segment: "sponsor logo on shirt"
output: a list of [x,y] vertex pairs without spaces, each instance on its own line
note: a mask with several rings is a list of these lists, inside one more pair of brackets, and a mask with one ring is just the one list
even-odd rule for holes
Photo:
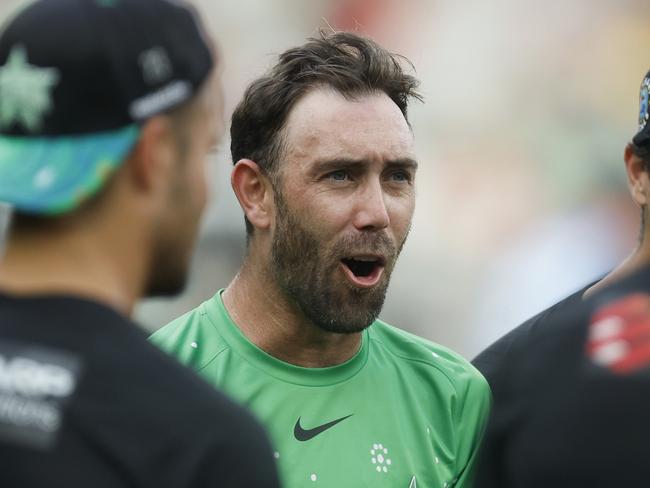
[[605,367],[618,374],[627,374],[650,367],[650,295],[643,293],[636,293],[610,303],[596,311],[591,318],[586,349],[587,354],[592,361],[598,365]]
[[63,408],[74,392],[77,385],[81,364],[77,357],[69,353],[23,343],[1,340],[0,345],[0,439],[32,447],[47,448],[53,445],[62,423]]
[[294,427],[294,436],[297,440],[302,442],[307,441],[315,437],[325,431],[333,427],[344,420],[352,416],[353,414],[348,415],[310,429],[305,429],[300,425],[301,417],[299,417]]

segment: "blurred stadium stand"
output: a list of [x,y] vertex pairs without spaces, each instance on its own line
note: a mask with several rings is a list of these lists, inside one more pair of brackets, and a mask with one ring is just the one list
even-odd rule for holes
[[[196,1],[219,40],[224,64],[228,113],[235,106],[246,84],[271,64],[274,56],[325,26],[358,30],[412,59],[427,103],[410,108],[420,163],[417,210],[411,235],[393,279],[383,319],[453,348],[470,358],[495,338],[566,293],[604,272],[631,250],[637,235],[638,213],[628,197],[622,159],[623,147],[635,132],[639,83],[650,65],[649,3],[645,0],[573,0],[569,2],[540,2],[536,0],[453,1],[447,0],[257,0]],[[188,291],[176,300],[146,300],[137,311],[138,319],[151,331],[192,307],[228,283],[242,259],[244,242],[243,218],[229,187],[229,140],[210,163],[214,198],[206,217]],[[21,1],[0,0],[0,20]],[[6,211],[0,210],[0,226]]]

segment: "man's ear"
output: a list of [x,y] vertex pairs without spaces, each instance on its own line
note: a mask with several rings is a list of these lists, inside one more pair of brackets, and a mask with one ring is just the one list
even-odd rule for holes
[[270,227],[273,216],[273,189],[271,183],[257,163],[248,159],[241,159],[235,165],[231,174],[231,185],[236,196],[247,218],[255,228],[266,229]]
[[625,150],[624,157],[630,190],[633,198],[638,205],[647,205],[650,197],[650,178],[648,174],[647,166],[646,162],[635,154],[630,144],[628,144]]
[[140,192],[159,192],[169,183],[176,156],[176,143],[171,122],[167,116],[157,116],[147,121],[141,128],[140,136],[128,160],[130,167],[131,180],[135,189]]

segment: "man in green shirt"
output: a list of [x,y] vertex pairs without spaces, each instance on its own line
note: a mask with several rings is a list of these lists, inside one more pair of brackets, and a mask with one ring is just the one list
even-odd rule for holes
[[282,54],[277,64],[264,76],[251,83],[233,116],[231,131],[233,160],[232,185],[245,214],[248,240],[247,255],[239,274],[225,290],[154,334],[152,340],[251,409],[266,426],[275,445],[275,455],[286,487],[462,487],[470,485],[478,446],[489,409],[489,390],[485,381],[471,365],[455,353],[377,320],[394,266],[408,233],[414,211],[416,162],[413,149],[413,137],[406,117],[408,100],[418,97],[416,79],[404,71],[399,58],[371,41],[352,34],[342,33],[321,36]]

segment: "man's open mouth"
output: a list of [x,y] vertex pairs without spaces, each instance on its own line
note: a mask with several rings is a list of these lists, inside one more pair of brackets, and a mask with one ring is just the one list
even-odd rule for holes
[[378,283],[383,273],[385,266],[385,259],[380,256],[356,256],[343,258],[341,262],[343,270],[353,284],[362,287],[371,287]]

